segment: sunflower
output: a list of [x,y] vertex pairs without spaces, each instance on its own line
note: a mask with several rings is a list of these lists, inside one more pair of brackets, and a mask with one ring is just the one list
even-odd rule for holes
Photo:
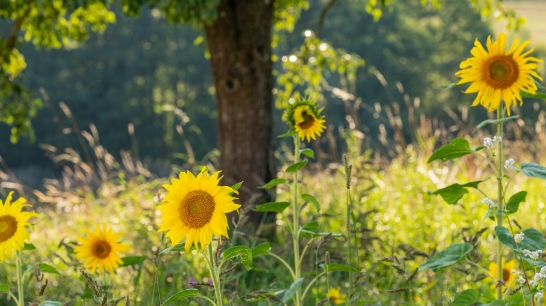
[[311,139],[315,140],[318,135],[319,137],[325,128],[323,118],[320,114],[320,111],[315,103],[308,100],[299,100],[289,106],[285,115],[285,118],[289,123],[291,127],[298,135],[302,140],[307,139],[308,143]]
[[26,199],[20,196],[15,202],[11,203],[13,192],[10,192],[3,204],[0,198],[0,262],[3,262],[5,257],[10,258],[13,256],[13,251],[23,250],[24,246],[24,242],[30,238],[28,233],[25,227],[32,227],[28,222],[30,218],[39,215],[33,212],[22,212],[22,208],[30,205],[26,203]]
[[345,303],[346,295],[347,294],[341,294],[339,289],[337,288],[331,288],[328,290],[327,297],[330,302],[336,305],[340,305]]
[[[516,279],[516,275],[511,272],[512,270],[516,269],[517,263],[515,259],[508,262],[507,263],[503,257],[502,261],[503,273],[503,281],[505,282],[505,286],[509,287],[514,284],[514,280]],[[498,279],[497,272],[497,270],[498,266],[496,262],[491,262],[489,266],[489,271],[491,275],[497,279]],[[496,287],[496,284],[492,284],[492,288]]]
[[232,202],[236,199],[230,195],[237,192],[230,187],[218,185],[221,178],[219,176],[220,170],[209,176],[205,166],[196,177],[190,172],[181,172],[178,179],[172,179],[171,184],[162,185],[168,190],[163,203],[157,207],[162,213],[163,223],[159,224],[159,232],[168,231],[166,235],[170,239],[173,246],[179,243],[183,238],[187,236],[185,245],[186,253],[193,244],[197,249],[199,240],[203,251],[211,242],[213,235],[228,237],[228,228],[227,213],[238,210],[242,206]]
[[111,228],[106,226],[102,230],[98,224],[94,233],[86,229],[87,238],[82,237],[78,237],[78,240],[82,245],[75,247],[76,258],[80,260],[84,260],[83,264],[86,270],[93,272],[97,269],[100,276],[105,268],[107,272],[112,274],[117,267],[122,263],[118,253],[127,251],[129,249],[128,245],[118,242],[122,234],[114,233]]
[[524,48],[531,43],[526,41],[520,45],[517,37],[509,50],[505,52],[506,34],[500,33],[497,41],[492,42],[489,35],[486,46],[488,50],[486,51],[480,42],[476,39],[475,44],[471,51],[473,57],[461,62],[460,67],[463,70],[456,72],[456,76],[460,77],[458,84],[472,83],[464,93],[479,93],[471,106],[481,104],[491,112],[499,108],[503,99],[509,116],[511,105],[517,105],[517,101],[522,102],[520,91],[526,92],[532,94],[536,93],[537,87],[533,78],[542,79],[535,70],[539,68],[537,63],[542,62],[542,60],[532,57],[527,57],[535,48],[523,53]]

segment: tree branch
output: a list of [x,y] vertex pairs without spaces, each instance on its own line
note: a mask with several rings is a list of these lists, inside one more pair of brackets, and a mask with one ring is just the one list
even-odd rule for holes
[[337,0],[330,0],[325,6],[322,10],[320,14],[317,26],[316,34],[315,32],[316,37],[320,37],[320,35],[322,31],[324,20],[327,13],[333,6]]
[[9,37],[7,38],[6,43],[6,48],[3,49],[5,53],[1,54],[0,59],[0,70],[3,63],[4,57],[8,55],[11,51],[11,50],[15,48],[17,36],[24,21],[30,12],[31,6],[29,1],[27,8],[21,17],[18,18],[15,22],[13,28]]

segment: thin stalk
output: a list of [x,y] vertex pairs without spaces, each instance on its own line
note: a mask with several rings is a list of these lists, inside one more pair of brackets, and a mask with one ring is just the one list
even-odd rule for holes
[[204,299],[210,302],[212,305],[217,306],[216,302],[215,304],[214,301],[207,297],[206,296],[200,295],[201,296],[196,296],[196,297]]
[[23,306],[25,305],[24,301],[23,282],[21,271],[21,256],[19,251],[16,251],[16,261],[17,277],[18,297],[19,297],[18,301],[18,305]]
[[[497,175],[498,175],[497,179],[498,185],[497,183],[498,193],[497,226],[502,226],[503,222],[504,201],[503,196],[503,181],[502,183],[503,175],[503,143],[502,139],[503,135],[503,124],[501,120],[503,116],[503,111],[501,106],[497,110],[497,118],[499,122],[497,125],[497,136],[502,140],[498,142],[498,152]],[[497,236],[497,275],[501,281],[503,280],[502,251],[502,245],[500,240]],[[503,295],[503,290],[502,286],[497,286],[496,291],[497,299],[502,299]]]
[[218,306],[222,306],[223,304],[222,295],[220,289],[220,284],[217,271],[215,264],[214,257],[214,253],[212,247],[212,243],[210,243],[208,247],[208,253],[209,259],[208,257],[207,263],[209,264],[209,268],[215,291],[216,298],[217,302],[216,305]]
[[[299,217],[298,194],[298,171],[294,171],[293,186],[292,192],[293,214],[293,236],[292,234],[294,249],[294,266],[295,280],[300,279],[300,263],[299,256],[300,258],[299,245]],[[300,139],[296,134],[294,137],[294,164],[298,163],[300,154],[299,150],[300,146]],[[295,306],[301,306],[301,290],[299,287],[296,293],[296,301]]]
[[263,255],[268,255],[273,257],[277,259],[286,266],[290,273],[293,278],[294,282],[297,279],[294,272],[290,266],[284,259],[277,255],[273,253],[268,253]]
[[303,293],[302,298],[304,298],[307,293],[314,283],[316,281],[322,276],[325,274],[326,274],[326,270],[322,272],[314,278],[311,281],[306,288]]
[[497,280],[487,269],[482,266],[467,259],[466,258],[467,262],[468,263],[480,269],[496,283],[497,281]]
[[[350,230],[351,220],[351,213],[350,196],[350,192],[348,188],[347,188],[346,192],[347,210],[346,231],[347,229],[347,247],[348,265],[351,266],[351,234]],[[348,306],[349,305],[351,304],[352,290],[352,275],[349,269],[349,276],[348,274],[349,284]]]

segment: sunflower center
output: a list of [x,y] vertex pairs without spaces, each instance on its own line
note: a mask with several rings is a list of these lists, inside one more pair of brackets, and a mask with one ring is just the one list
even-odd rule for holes
[[489,59],[484,63],[482,73],[484,80],[486,84],[496,89],[505,89],[513,85],[517,81],[519,76],[519,72],[518,65],[512,57],[504,55],[499,55],[493,57]]
[[5,215],[0,217],[0,242],[2,242],[6,241],[14,235],[17,229],[17,221],[13,216],[9,215]]
[[506,283],[510,278],[511,274],[511,272],[506,269],[503,269],[503,279]]
[[215,206],[214,198],[207,192],[200,190],[195,190],[188,193],[183,199],[179,207],[179,213],[181,221],[190,228],[201,228],[211,220]]
[[313,126],[314,123],[316,119],[315,118],[315,117],[307,113],[307,111],[305,111],[301,114],[304,120],[304,121],[298,124],[299,127],[303,129],[307,129]]
[[111,251],[111,246],[108,242],[103,240],[99,240],[94,243],[92,249],[93,254],[97,257],[102,259],[108,257]]

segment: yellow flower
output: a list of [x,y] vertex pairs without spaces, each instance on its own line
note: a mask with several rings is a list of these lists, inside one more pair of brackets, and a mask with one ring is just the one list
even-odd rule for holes
[[[512,270],[516,269],[517,265],[517,263],[515,259],[505,263],[505,259],[503,257],[502,261],[503,273],[503,280],[505,283],[507,287],[509,287],[514,284],[515,284],[514,281],[516,277],[516,275],[511,272]],[[491,262],[489,266],[489,271],[491,275],[497,279],[498,279],[497,272],[497,270],[498,266],[496,262]],[[496,284],[492,284],[492,288],[496,287]]]
[[307,139],[307,141],[314,140],[323,132],[325,128],[324,124],[325,120],[323,120],[317,107],[316,104],[308,100],[299,100],[288,107],[285,119],[288,121],[292,129],[296,131],[301,140]]
[[104,268],[108,272],[112,274],[122,261],[118,253],[127,251],[129,248],[127,244],[121,243],[118,242],[122,234],[114,233],[111,228],[106,226],[102,230],[97,224],[95,232],[91,232],[86,229],[87,238],[82,237],[78,237],[78,240],[82,245],[75,247],[76,258],[80,260],[84,260],[83,266],[84,264],[85,269],[93,273],[98,269],[98,274],[102,275]]
[[10,258],[13,256],[13,251],[23,250],[24,246],[24,242],[30,238],[28,233],[25,227],[32,227],[28,222],[30,218],[39,215],[33,212],[22,212],[22,208],[30,205],[26,203],[26,199],[20,196],[15,202],[11,203],[13,192],[10,192],[3,204],[0,198],[0,262],[3,262],[5,257]]
[[219,171],[209,176],[205,166],[196,177],[190,172],[181,172],[178,179],[172,179],[171,184],[162,185],[168,190],[163,203],[157,207],[162,213],[163,223],[159,224],[159,232],[168,231],[166,236],[170,238],[173,247],[186,237],[185,248],[187,252],[193,244],[198,248],[198,240],[203,250],[209,245],[212,240],[213,235],[228,237],[228,223],[226,214],[239,209],[240,205],[234,203],[235,198],[229,194],[238,192],[227,186],[219,186]]
[[345,303],[346,295],[347,294],[341,294],[339,289],[337,288],[331,288],[328,290],[327,297],[329,300],[331,302],[336,305],[340,305]]
[[522,54],[525,47],[531,43],[527,41],[520,45],[517,37],[509,50],[505,51],[506,34],[500,33],[497,41],[492,42],[489,35],[486,45],[488,49],[487,52],[477,39],[471,53],[474,57],[467,59],[460,64],[461,70],[455,73],[461,78],[458,84],[472,83],[464,93],[479,93],[471,106],[481,104],[491,112],[499,108],[503,99],[509,116],[511,105],[517,105],[518,100],[522,105],[521,91],[533,94],[538,90],[533,77],[542,80],[542,79],[535,70],[539,68],[537,63],[543,61],[534,57],[525,57],[534,51],[534,48]]

